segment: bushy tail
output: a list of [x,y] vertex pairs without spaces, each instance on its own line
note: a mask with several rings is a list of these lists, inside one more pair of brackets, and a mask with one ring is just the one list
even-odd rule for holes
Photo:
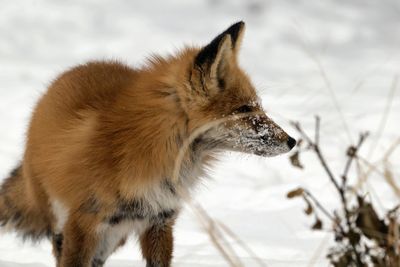
[[36,203],[30,199],[22,174],[22,168],[20,166],[14,170],[1,186],[0,191],[0,227],[6,230],[14,230],[24,239],[30,239],[33,241],[37,241],[45,237],[49,237],[51,232],[48,216],[39,209],[37,207]]

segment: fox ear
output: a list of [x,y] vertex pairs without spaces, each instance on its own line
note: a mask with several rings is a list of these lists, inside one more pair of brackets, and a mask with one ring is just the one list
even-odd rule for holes
[[208,95],[213,94],[218,91],[219,85],[223,84],[224,78],[230,65],[236,61],[236,55],[239,48],[244,31],[244,22],[238,22],[229,27],[229,28],[215,38],[206,46],[202,48],[195,58],[194,62],[194,66],[191,78],[192,82],[197,81],[202,86],[202,90]]
[[231,40],[231,49],[236,55],[240,47],[243,37],[245,29],[245,23],[241,21],[232,25],[222,33],[217,36],[213,41],[202,49],[198,54],[195,59],[195,63],[200,66],[205,63],[210,62],[215,60],[222,42],[225,37],[229,36]]
[[244,24],[243,20],[232,25],[226,30],[221,34],[228,34],[231,36],[232,42],[232,48],[236,55],[240,48],[242,40],[244,35],[245,29],[245,22]]

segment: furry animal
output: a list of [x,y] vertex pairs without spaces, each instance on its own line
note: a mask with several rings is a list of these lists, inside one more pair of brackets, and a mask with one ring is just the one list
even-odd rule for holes
[[187,47],[174,56],[166,57],[153,56],[144,68],[136,69],[114,61],[97,61],[77,66],[63,73],[51,85],[36,106],[30,123],[23,161],[3,183],[0,193],[0,223],[33,240],[49,238],[53,241],[53,251],[58,267],[100,267],[117,248],[124,244],[129,234],[136,233],[140,241],[142,253],[148,267],[170,267],[173,251],[173,225],[180,211],[183,198],[188,195],[203,174],[205,168],[215,160],[220,151],[231,150],[265,156],[274,156],[288,151],[295,146],[296,141],[290,137],[264,113],[255,89],[247,76],[238,65],[237,57],[245,26],[243,22],[238,22],[219,35],[203,48]]

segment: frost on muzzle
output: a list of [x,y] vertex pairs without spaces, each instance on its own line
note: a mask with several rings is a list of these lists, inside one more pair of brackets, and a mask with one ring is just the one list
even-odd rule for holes
[[296,145],[296,140],[291,137],[279,126],[276,123],[263,113],[258,112],[254,114],[241,114],[235,115],[221,127],[220,131],[224,132],[225,139],[224,142],[227,147],[226,148],[231,150],[269,157],[288,152]]

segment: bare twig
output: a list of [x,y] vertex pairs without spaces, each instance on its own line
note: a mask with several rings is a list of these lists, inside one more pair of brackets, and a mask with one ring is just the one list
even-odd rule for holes
[[203,226],[205,231],[209,234],[211,241],[220,253],[229,264],[230,266],[235,267],[244,267],[244,265],[229,244],[225,239],[218,228],[215,222],[199,204],[195,203],[189,203],[192,209],[198,217]]
[[[300,133],[311,148],[316,154],[321,163],[329,178],[339,193],[341,189],[335,177],[329,167],[319,147],[316,143],[316,142],[311,139],[303,130],[299,123],[292,123],[296,130]],[[316,130],[320,131],[319,130],[319,118],[317,115],[316,120]],[[319,133],[315,135],[316,137],[320,134]]]
[[309,44],[309,40],[300,26],[300,24],[296,22],[295,27],[299,34],[300,40],[306,53],[316,65],[324,83],[326,88],[327,88],[331,98],[333,100],[333,104],[340,117],[343,127],[345,131],[350,142],[352,142],[352,137],[347,123],[343,112],[341,108],[337,97],[330,81],[324,67],[323,66],[321,61],[316,53],[311,48]]
[[395,75],[388,95],[384,111],[381,119],[377,129],[377,137],[376,135],[375,141],[371,146],[369,151],[367,154],[367,158],[369,158],[372,156],[378,145],[381,137],[385,128],[390,112],[394,97],[395,94],[398,87],[398,83],[399,75]]
[[315,126],[315,142],[316,146],[319,146],[320,128],[320,118],[321,117],[317,116],[315,118],[316,121]]
[[267,266],[243,241],[226,225],[221,222],[218,222],[218,223],[223,230],[240,245],[253,259],[257,262],[259,266],[264,267],[266,267]]
[[368,135],[368,133],[364,133],[360,135],[357,146],[356,147],[350,146],[347,152],[347,155],[348,159],[345,166],[342,176],[343,183],[344,187],[347,180],[347,176],[350,169],[352,163],[354,159],[358,157],[357,154],[358,151]]
[[308,267],[313,267],[317,261],[319,257],[320,257],[324,247],[328,244],[328,238],[331,236],[327,234],[326,235],[325,237],[324,237],[315,251],[308,265]]
[[[319,199],[315,198],[313,194],[309,191],[305,189],[302,190],[304,190],[304,194],[311,199],[316,206],[331,220],[334,222],[336,221],[335,217],[326,209],[324,207],[318,200]],[[341,227],[340,225],[337,226]]]
[[372,172],[377,172],[384,177],[385,177],[385,175],[383,171],[382,172],[378,170],[378,166],[382,163],[388,162],[391,155],[395,152],[398,147],[400,147],[400,138],[397,138],[390,146],[384,154],[384,156],[379,160],[374,163],[369,162],[367,159],[360,157],[357,158],[362,161],[364,164],[368,166],[368,168],[364,173],[364,174],[360,176],[359,180],[355,187],[356,190],[360,188],[368,179]]

